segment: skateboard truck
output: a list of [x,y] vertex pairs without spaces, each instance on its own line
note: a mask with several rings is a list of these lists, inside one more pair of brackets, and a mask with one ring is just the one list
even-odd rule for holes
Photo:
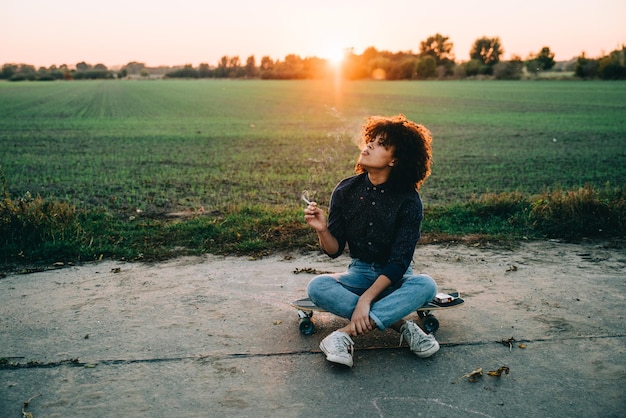
[[300,309],[299,308],[297,312],[300,319],[299,324],[299,329],[302,335],[311,335],[315,332],[315,327],[311,319],[313,315],[313,311],[306,312]]
[[421,326],[424,331],[429,334],[434,332],[438,330],[439,326],[439,322],[437,318],[428,311],[417,311],[417,314],[420,321]]

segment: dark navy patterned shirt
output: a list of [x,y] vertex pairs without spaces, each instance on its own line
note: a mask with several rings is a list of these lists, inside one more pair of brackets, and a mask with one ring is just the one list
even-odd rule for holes
[[371,183],[366,172],[346,179],[338,184],[331,197],[328,221],[329,232],[339,241],[339,249],[337,253],[328,255],[335,259],[342,253],[347,242],[351,257],[367,262],[382,264],[382,273],[395,283],[402,278],[412,260],[416,245],[420,237],[420,230],[423,212],[421,199],[417,191],[401,192],[392,188],[386,183],[376,186]]

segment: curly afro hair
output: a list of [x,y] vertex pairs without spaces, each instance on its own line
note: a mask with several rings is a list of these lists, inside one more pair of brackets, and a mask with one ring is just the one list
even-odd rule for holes
[[[404,191],[413,190],[418,190],[431,172],[432,154],[432,138],[429,130],[422,125],[413,122],[406,119],[405,115],[400,114],[392,117],[372,116],[367,118],[362,130],[362,136],[363,146],[378,139],[384,147],[394,147],[394,155],[395,163],[391,171],[388,183],[392,186]],[[366,171],[358,162],[355,168],[355,173],[362,173]]]

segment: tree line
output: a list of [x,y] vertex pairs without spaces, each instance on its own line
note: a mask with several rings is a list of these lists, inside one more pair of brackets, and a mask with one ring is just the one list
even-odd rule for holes
[[[418,53],[380,51],[371,46],[359,55],[352,49],[346,49],[340,71],[341,78],[352,80],[370,79],[391,80],[457,79],[466,78],[489,78],[515,80],[551,70],[555,67],[554,53],[547,47],[542,47],[538,52],[530,54],[524,59],[516,55],[505,61],[501,59],[505,51],[499,37],[480,37],[474,42],[467,61],[457,62],[453,52],[453,44],[448,37],[438,33],[420,42]],[[274,60],[268,56],[263,56],[258,64],[253,54],[243,63],[239,56],[223,56],[215,67],[203,62],[197,67],[189,65],[173,67],[149,67],[139,62],[130,62],[117,71],[110,70],[102,64],[91,65],[81,61],[72,69],[66,65],[36,68],[27,64],[4,64],[0,72],[0,78],[12,81],[31,80],[52,80],[109,79],[135,77],[204,78],[316,79],[334,75],[336,70],[330,67],[327,60],[316,57],[303,58],[291,53],[282,60]],[[605,80],[626,79],[626,45],[598,59],[587,58],[583,53],[561,70],[572,71],[578,77],[586,79],[598,78]]]

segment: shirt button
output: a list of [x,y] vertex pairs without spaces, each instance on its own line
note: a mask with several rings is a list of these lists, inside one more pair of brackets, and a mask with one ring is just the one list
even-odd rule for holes
[[368,242],[368,245],[370,246],[373,244],[370,242]]
[[373,222],[371,222],[370,221],[369,226],[373,226]]
[[378,189],[375,187],[373,187],[374,192],[376,190]]
[[376,203],[377,202],[372,202],[372,205],[375,205]]

